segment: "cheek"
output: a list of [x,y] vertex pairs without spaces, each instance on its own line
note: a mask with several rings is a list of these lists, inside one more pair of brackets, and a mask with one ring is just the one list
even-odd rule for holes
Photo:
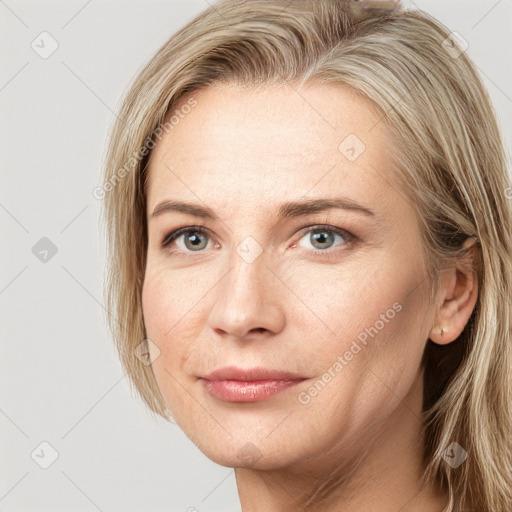
[[338,353],[346,344],[350,345],[351,340],[361,334],[360,339],[364,340],[366,331],[376,324],[378,330],[388,330],[388,324],[397,314],[398,306],[394,306],[404,295],[404,291],[409,285],[410,277],[403,272],[395,276],[391,267],[391,258],[388,254],[379,257],[360,254],[345,265],[313,265],[307,262],[297,265],[287,277],[286,281],[293,294],[287,302],[287,313],[292,324],[299,332],[310,333],[313,341],[317,340],[318,348],[329,347]]
[[184,325],[189,325],[186,315],[186,301],[183,295],[187,290],[177,281],[169,280],[162,271],[157,271],[148,267],[142,291],[142,307],[147,336],[160,349],[160,354],[154,361],[152,367],[158,383],[170,381],[170,377],[166,375],[167,371],[172,373],[175,365],[185,356],[184,351],[186,346],[184,337],[176,335]]
[[360,440],[367,437],[370,443],[372,429],[376,429],[396,411],[399,416],[404,409],[402,403],[412,410],[418,410],[418,394],[412,392],[410,405],[407,397],[415,387],[422,351],[422,341],[418,335],[417,299],[410,292],[407,278],[377,289],[375,285],[365,289],[365,293],[358,292],[346,282],[341,286],[342,294],[326,294],[322,303],[319,298],[313,303],[333,332],[320,336],[319,321],[312,321],[312,315],[308,315],[309,321],[297,316],[297,333],[301,333],[297,356],[301,361],[307,361],[315,376],[296,398],[299,404],[296,417],[300,417],[304,430],[314,436],[315,432],[322,431],[326,437],[321,441],[326,447],[335,445],[342,436],[349,443],[352,439]]
[[174,409],[186,397],[181,386],[187,384],[183,379],[192,377],[184,375],[189,367],[188,361],[198,348],[198,341],[204,328],[205,317],[201,304],[201,300],[207,290],[213,285],[202,279],[191,279],[190,273],[182,271],[172,271],[163,265],[153,264],[147,267],[142,293],[142,306],[147,336],[161,351],[152,364],[153,371],[158,384],[170,408]]
[[142,304],[145,324],[148,333],[165,344],[169,340],[175,337],[175,333],[180,332],[180,339],[191,337],[191,333],[187,334],[188,329],[193,331],[196,326],[194,319],[200,309],[200,301],[204,291],[204,287],[208,285],[203,278],[197,279],[188,272],[184,271],[172,271],[163,265],[156,264],[147,268],[142,293]]
[[336,401],[348,394],[338,392],[339,388],[353,389],[355,396],[378,397],[381,401],[384,395],[392,395],[386,388],[405,394],[417,375],[428,329],[425,330],[426,306],[422,299],[426,291],[420,274],[410,262],[400,261],[397,255],[387,254],[379,259],[378,264],[373,260],[371,265],[362,259],[341,269],[334,267],[318,267],[314,269],[298,269],[290,278],[289,284],[303,304],[296,301],[297,306],[290,306],[289,317],[295,331],[302,333],[301,357],[311,362],[316,374],[338,384],[328,385],[333,393],[331,398]]

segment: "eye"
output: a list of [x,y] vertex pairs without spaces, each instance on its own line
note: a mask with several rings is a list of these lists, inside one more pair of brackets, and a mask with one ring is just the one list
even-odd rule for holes
[[182,238],[182,236],[185,250],[192,252],[199,252],[208,245],[208,235],[204,229],[198,226],[188,227],[179,229],[166,236],[162,242],[162,247],[168,247],[174,242]]
[[[313,253],[324,256],[332,256],[334,252],[328,250],[334,247],[337,240],[339,241],[338,245],[343,249],[357,238],[347,231],[333,226],[314,226],[302,231],[303,235],[299,242],[299,246],[309,248],[302,243],[302,240],[308,240],[312,245],[314,250]],[[187,226],[174,231],[165,236],[161,244],[163,248],[167,248],[174,244],[178,245],[178,251],[172,251],[179,254],[195,252],[199,253],[208,247],[209,235],[206,229],[200,226]],[[181,244],[177,243],[180,240]]]
[[307,230],[305,235],[299,240],[299,246],[309,248],[301,242],[304,240],[312,245],[315,250],[316,248],[315,254],[325,253],[329,249],[335,247],[336,240],[340,241],[337,246],[345,246],[355,239],[354,235],[342,229],[331,226],[315,226]]

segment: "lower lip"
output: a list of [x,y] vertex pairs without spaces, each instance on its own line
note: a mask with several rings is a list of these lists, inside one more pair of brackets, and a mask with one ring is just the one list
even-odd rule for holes
[[207,391],[214,397],[224,401],[233,402],[256,402],[268,399],[304,380],[272,380],[250,381],[224,380],[212,381],[201,379]]

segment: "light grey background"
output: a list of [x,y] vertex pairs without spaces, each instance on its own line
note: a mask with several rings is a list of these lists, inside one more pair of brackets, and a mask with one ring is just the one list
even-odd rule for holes
[[[208,6],[207,0],[129,1],[100,0],[42,1],[0,0],[0,23],[2,66],[0,71],[1,151],[0,221],[3,235],[0,268],[1,381],[0,396],[0,512],[78,511],[129,512],[239,511],[239,507],[233,470],[211,463],[176,426],[151,417],[131,393],[104,323],[102,296],[104,243],[97,228],[100,204],[91,193],[100,183],[100,171],[108,129],[121,97],[138,70],[178,28]],[[512,144],[512,0],[417,1],[413,4],[429,12],[468,40],[468,53],[479,69],[498,113],[509,154]],[[42,263],[31,250],[45,236],[57,247],[57,253]],[[46,30],[60,46],[45,60],[30,47],[33,40],[41,52],[51,50],[51,40],[39,35]],[[47,470],[38,465],[51,462],[52,448],[39,444],[46,440],[59,455]]]

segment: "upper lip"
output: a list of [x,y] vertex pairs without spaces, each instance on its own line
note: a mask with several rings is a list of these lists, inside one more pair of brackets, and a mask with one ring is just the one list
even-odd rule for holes
[[206,380],[214,381],[221,380],[253,381],[266,380],[302,380],[306,378],[295,373],[261,367],[257,367],[246,369],[244,369],[231,366],[217,369],[206,375],[201,377]]

